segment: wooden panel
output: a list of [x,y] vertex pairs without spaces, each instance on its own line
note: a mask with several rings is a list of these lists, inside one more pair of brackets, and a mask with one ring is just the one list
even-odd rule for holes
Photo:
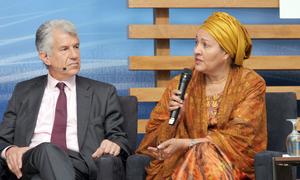
[[295,92],[297,97],[297,100],[300,100],[300,86],[268,86],[267,88],[267,92]]
[[[155,43],[154,54],[158,56],[165,56],[170,54],[170,40],[164,39],[165,40],[158,39],[154,41],[156,42]],[[170,70],[161,70],[163,69],[155,71],[155,86],[158,87],[165,87],[170,79]]]
[[[194,66],[194,56],[129,56],[129,69],[132,70],[180,70]],[[252,69],[261,70],[300,70],[300,56],[254,56],[249,59],[245,60],[244,66]]]
[[131,8],[228,8],[232,7],[237,8],[278,8],[279,6],[279,0],[218,0],[214,1],[208,0],[128,0],[128,7]]
[[149,119],[139,119],[138,122],[138,133],[145,133],[145,128],[147,124],[148,120]]
[[160,98],[162,94],[165,89],[166,88],[130,88],[129,90],[129,94],[137,97],[139,102],[155,102],[159,101]]
[[[159,101],[159,100],[165,89],[166,88],[130,88],[130,95],[136,96],[137,97],[139,102],[155,102]],[[296,92],[297,98],[297,100],[300,100],[300,86],[268,86],[267,88],[267,92]]]
[[165,8],[161,9],[153,9],[153,20],[154,24],[169,24],[169,9]]
[[[155,39],[154,44],[154,54],[157,56],[162,56],[170,55],[170,40],[168,39]],[[153,11],[154,16],[153,18],[154,24],[158,25],[167,24],[169,23],[169,9],[154,9]],[[165,87],[170,79],[170,71],[168,70],[159,70],[155,72],[155,86],[158,87]]]
[[254,56],[250,58],[246,60],[245,59],[244,66],[252,69],[261,70],[300,70],[300,56]]
[[[194,39],[197,32],[200,26],[198,25],[129,25],[129,38],[144,39]],[[300,25],[295,24],[293,25],[288,25],[245,25],[248,31],[253,39],[300,39]]]
[[130,55],[128,65],[129,63],[129,70],[160,70],[164,69],[173,70],[180,70],[184,68],[185,67],[192,67],[194,63],[194,58],[191,56],[131,56]]

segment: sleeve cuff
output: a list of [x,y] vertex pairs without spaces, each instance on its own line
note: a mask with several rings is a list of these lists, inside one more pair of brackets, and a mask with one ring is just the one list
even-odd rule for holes
[[8,146],[4,149],[2,150],[1,154],[1,158],[6,160],[6,151],[10,148],[14,146],[15,145],[11,145],[9,146]]

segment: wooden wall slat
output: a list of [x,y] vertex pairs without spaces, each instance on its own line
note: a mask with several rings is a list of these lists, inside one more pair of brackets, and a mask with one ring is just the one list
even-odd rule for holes
[[[194,56],[129,56],[129,69],[132,70],[180,70],[194,66]],[[300,70],[300,56],[252,56],[252,57],[244,61],[244,66],[252,69],[261,70]]]
[[295,92],[297,97],[297,100],[300,100],[300,86],[267,86],[267,92]]
[[[128,33],[129,38],[142,39],[194,39],[197,31],[198,31],[200,25],[129,25],[128,29],[129,35]],[[262,25],[245,25],[249,33],[253,39],[300,39],[300,25],[296,24],[288,24],[290,25],[285,24],[277,25],[264,24]]]
[[137,125],[138,129],[138,133],[145,133],[145,128],[147,124],[148,120],[149,119],[139,119],[138,122],[138,127]]
[[128,65],[129,70],[160,70],[164,69],[173,70],[180,70],[184,68],[185,67],[191,67],[194,63],[194,58],[191,56],[130,56],[128,60],[129,60]]
[[278,8],[279,6],[279,0],[219,0],[215,1],[207,0],[128,0],[128,7],[131,8]]
[[[165,89],[166,88],[130,88],[129,90],[129,94],[137,97],[139,102],[158,102],[160,99]],[[297,100],[300,100],[300,86],[268,86],[267,88],[267,92],[295,92],[297,96]]]
[[[155,39],[154,42],[154,55],[159,56],[166,56],[170,55],[170,40],[168,39]],[[155,25],[164,25],[169,23],[169,9],[163,8],[161,9],[153,9],[153,13],[154,15],[153,20]],[[157,70],[159,71],[155,71],[155,86],[158,87],[165,87],[167,84],[170,78],[170,71],[168,70]]]
[[299,70],[300,68],[300,56],[253,56],[244,61],[244,66],[250,68],[250,69],[261,70]]
[[132,95],[136,96],[139,102],[155,102],[159,101],[159,100],[165,89],[166,88],[158,88],[152,87],[154,88],[130,88],[129,90],[129,94]]

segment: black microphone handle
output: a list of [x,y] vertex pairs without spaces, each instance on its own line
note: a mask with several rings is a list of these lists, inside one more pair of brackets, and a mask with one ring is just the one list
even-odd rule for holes
[[176,109],[172,111],[171,112],[171,118],[169,122],[170,125],[174,125],[176,120],[178,117],[180,110],[180,108]]
[[[180,96],[179,96],[181,100],[184,100],[185,91],[186,91],[188,83],[185,81],[189,81],[188,80],[184,78],[183,77],[182,82],[181,81],[178,89],[181,93]],[[178,108],[176,109],[171,111],[171,113],[169,123],[170,125],[174,125],[176,120],[177,120],[180,110],[180,108]]]
[[185,78],[184,78],[180,84],[179,88],[178,89],[181,93],[179,97],[180,97],[181,100],[184,100],[185,92],[187,88],[188,84],[187,80],[188,82],[189,80]]
[[[179,96],[181,100],[184,100],[185,92],[188,86],[190,79],[191,81],[192,71],[189,69],[184,69],[184,71],[181,75],[179,84],[178,89],[181,92]],[[180,110],[180,108],[174,109],[176,110],[171,111],[170,118],[168,123],[170,124],[168,125],[174,125],[178,117]]]

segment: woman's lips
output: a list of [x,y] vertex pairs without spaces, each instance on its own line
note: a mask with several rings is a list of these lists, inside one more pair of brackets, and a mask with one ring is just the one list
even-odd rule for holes
[[204,61],[202,59],[196,58],[195,59],[195,63],[198,64],[202,63]]

